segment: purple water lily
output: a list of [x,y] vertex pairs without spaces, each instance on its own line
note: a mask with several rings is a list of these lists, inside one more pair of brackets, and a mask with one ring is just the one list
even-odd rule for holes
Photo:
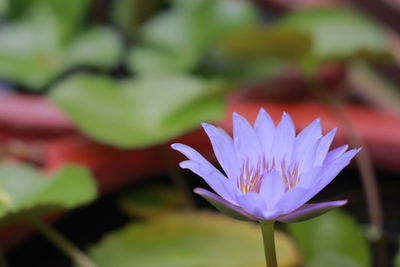
[[346,152],[348,145],[328,151],[337,130],[335,128],[323,137],[320,120],[316,119],[296,136],[294,125],[289,115],[284,113],[277,127],[265,110],[261,108],[253,128],[243,116],[233,113],[234,126],[233,139],[223,130],[209,124],[203,123],[203,127],[210,139],[216,156],[226,175],[224,175],[195,150],[183,144],[173,144],[172,148],[184,154],[189,159],[180,163],[181,168],[189,169],[204,179],[216,194],[202,188],[196,188],[195,192],[202,196],[221,211],[232,217],[243,220],[266,221],[268,220],[286,222],[300,221],[323,213],[335,207],[343,205],[348,201],[344,200],[311,204],[305,204],[333,180],[338,173],[347,165],[360,149],[353,149]]

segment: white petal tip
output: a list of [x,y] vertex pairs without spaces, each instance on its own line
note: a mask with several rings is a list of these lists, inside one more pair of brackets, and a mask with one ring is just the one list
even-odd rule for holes
[[182,144],[178,143],[174,143],[170,145],[171,148],[175,150],[179,149],[179,146]]
[[201,125],[206,133],[209,134],[211,131],[212,133],[213,128],[214,130],[215,128],[216,127],[208,123],[201,123]]
[[285,112],[283,112],[282,118],[288,119],[291,120],[291,117],[289,113]]
[[234,112],[232,113],[233,119],[239,119],[243,117],[236,112]]
[[190,167],[189,168],[190,164],[190,161],[188,160],[184,161],[183,161],[179,163],[179,166],[183,169],[189,169]]

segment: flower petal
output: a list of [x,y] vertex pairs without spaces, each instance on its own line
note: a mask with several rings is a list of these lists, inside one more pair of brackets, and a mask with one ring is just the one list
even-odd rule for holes
[[262,162],[263,156],[257,136],[254,130],[247,120],[238,114],[233,112],[234,140],[234,144],[236,152],[237,157],[242,165],[243,164],[247,163],[250,169],[251,170],[255,170],[260,162]]
[[281,216],[277,218],[278,221],[287,223],[290,222],[297,222],[309,219],[322,214],[334,208],[342,206],[346,204],[348,200],[340,200],[338,201],[324,202],[313,204],[306,204],[302,206],[296,210],[286,215]]
[[311,188],[305,188],[297,186],[290,190],[286,192],[282,198],[277,204],[281,210],[283,214],[289,213],[303,205],[323,189],[327,185],[332,181],[343,168],[349,164],[351,159],[358,153],[360,149],[352,149],[344,154],[322,170],[318,175],[318,179],[315,183]]
[[275,132],[274,137],[274,141],[272,147],[272,158],[277,165],[279,166],[278,169],[279,170],[282,163],[286,162],[287,167],[291,159],[292,149],[293,151],[293,145],[295,137],[295,130],[293,122],[290,116],[286,113],[284,113],[281,120],[278,125]]
[[361,149],[362,148],[357,148],[359,149],[353,149],[346,152],[338,158],[324,168],[322,172],[318,182],[312,189],[314,195],[318,193],[333,180],[343,168],[347,166],[354,157]]
[[305,128],[296,136],[293,147],[293,154],[292,161],[299,169],[299,173],[302,173],[310,167],[312,166],[315,158],[315,152],[317,147],[317,143],[322,136],[322,132],[321,128],[320,119],[318,118]]
[[247,213],[239,207],[228,202],[222,198],[209,191],[202,188],[197,188],[193,191],[197,194],[198,194],[204,198],[211,204],[220,211],[228,216],[233,218],[235,219],[247,221],[255,221],[258,219],[253,216]]
[[171,145],[171,148],[181,153],[191,160],[197,162],[202,165],[207,166],[214,168],[216,168],[206,159],[197,151],[189,146],[179,143],[175,143]]
[[348,145],[345,145],[341,146],[328,152],[324,160],[324,164],[328,164],[330,163],[339,157],[348,149]]
[[228,177],[233,181],[236,182],[236,181],[240,175],[240,168],[238,160],[236,154],[232,139],[225,131],[221,129],[206,123],[201,123],[208,136],[212,144],[213,149],[216,157],[218,161]]
[[246,211],[248,213],[253,215],[259,219],[257,220],[259,220],[263,219],[264,215],[263,211],[267,211],[267,207],[265,201],[261,198],[259,194],[252,192],[242,194],[241,192],[236,195],[236,200],[240,207]]
[[177,143],[171,145],[172,148],[180,152],[190,159],[188,161],[184,161],[180,163],[181,168],[189,169],[204,179],[217,194],[231,202],[235,203],[233,198],[234,194],[233,192],[235,188],[228,179],[199,153],[195,150],[187,145]]
[[270,210],[274,209],[276,203],[280,200],[283,195],[285,191],[285,185],[281,176],[279,172],[275,170],[272,170],[263,177],[263,181],[261,186],[260,193],[261,196],[265,201],[267,205],[268,210]]
[[314,162],[314,166],[318,166],[322,165],[327,155],[330,146],[336,133],[337,129],[336,128],[332,130],[329,133],[322,137],[318,146],[316,153],[315,161]]
[[202,177],[213,190],[219,195],[223,198],[230,202],[235,203],[234,192],[235,188],[228,179],[221,174],[214,171],[196,162],[189,160],[179,163],[180,167],[184,169],[189,169],[196,174]]
[[259,141],[261,145],[264,156],[264,159],[268,159],[270,155],[275,131],[275,126],[271,118],[267,112],[263,109],[260,109],[260,110],[254,125],[254,129],[258,137]]
[[285,193],[281,199],[280,199],[276,205],[277,208],[278,206],[282,214],[287,214],[301,206],[307,201],[309,200],[308,198],[305,202],[301,201],[305,198],[310,190],[296,186]]
[[319,140],[316,140],[312,145],[310,142],[310,147],[306,150],[299,154],[303,156],[299,158],[299,159],[297,167],[298,167],[298,172],[300,176],[308,172],[313,168],[315,160],[317,148],[318,148]]
[[236,200],[240,207],[248,213],[251,214],[259,220],[269,220],[273,219],[279,215],[280,214],[279,210],[268,210],[267,207],[266,203],[262,197],[258,194],[253,192],[246,193],[244,194],[240,192],[238,192],[236,198]]
[[308,189],[314,186],[319,180],[318,178],[320,174],[324,168],[321,166],[315,166],[307,172],[302,175],[296,187],[300,187],[306,189]]

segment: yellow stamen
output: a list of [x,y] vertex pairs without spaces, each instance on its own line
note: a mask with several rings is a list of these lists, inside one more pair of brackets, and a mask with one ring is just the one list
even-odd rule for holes
[[[238,188],[244,193],[252,192],[259,193],[260,191],[264,173],[267,172],[275,167],[275,161],[272,161],[271,168],[269,168],[268,163],[263,159],[258,161],[258,164],[252,170],[249,163],[250,162],[246,161],[242,164],[241,174],[238,180]],[[298,166],[294,166],[291,171],[290,168],[286,168],[286,164],[284,160],[280,165],[281,169],[281,177],[284,183],[285,187],[285,191],[289,190],[296,186],[299,181]]]

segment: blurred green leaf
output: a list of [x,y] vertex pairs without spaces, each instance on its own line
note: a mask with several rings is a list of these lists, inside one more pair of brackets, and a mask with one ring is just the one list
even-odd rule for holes
[[261,57],[267,59],[271,57],[295,59],[299,58],[309,53],[312,45],[312,40],[308,34],[296,30],[279,27],[252,27],[227,36],[221,40],[220,49],[226,54],[233,58],[252,59],[258,59]]
[[1,29],[0,40],[0,79],[16,83],[33,90],[39,90],[48,84],[61,74],[69,69],[79,65],[90,66],[105,69],[113,68],[118,62],[122,49],[122,45],[119,37],[116,32],[109,28],[101,27],[94,27],[77,35],[67,43],[64,42],[65,35],[56,13],[53,13],[49,8],[39,5],[34,8],[30,14],[22,19],[6,25]]
[[34,90],[40,90],[63,72],[77,65],[87,65],[100,68],[112,68],[117,64],[122,48],[117,35],[112,30],[105,28],[95,28],[77,37],[75,41],[64,47],[60,46],[55,29],[51,27],[51,22],[45,27],[28,22],[11,26],[4,28],[0,37],[0,60],[2,63],[0,66],[0,78],[20,84]]
[[1,30],[0,39],[0,68],[0,78],[12,81],[17,81],[23,84],[31,85],[33,87],[38,87],[46,81],[53,77],[59,70],[60,61],[62,56],[58,48],[60,46],[57,26],[54,15],[48,12],[48,10],[37,8],[30,18],[15,23],[4,26]]
[[112,22],[125,32],[127,35],[131,34],[135,35],[140,28],[140,26],[154,14],[158,9],[169,1],[165,0],[145,0],[147,1],[139,0],[113,0],[111,7],[111,16]]
[[13,0],[9,1],[8,16],[7,16],[9,20],[14,21],[26,18],[32,16],[36,9],[45,9],[52,14],[53,14],[60,28],[62,41],[67,41],[78,32],[81,28],[90,5],[91,0],[71,0],[67,1],[51,0]]
[[394,267],[400,267],[400,237],[399,239],[399,243],[398,241],[399,246],[398,250],[395,256],[394,263]]
[[85,134],[98,141],[124,148],[138,148],[161,143],[187,132],[193,128],[198,126],[200,122],[217,120],[223,115],[223,96],[222,91],[227,87],[226,83],[219,80],[207,80],[191,76],[147,76],[125,81],[117,81],[105,76],[85,74],[79,74],[71,77],[60,83],[52,90],[50,97],[76,124]]
[[0,177],[1,181],[0,188],[0,224],[7,224],[25,217],[33,215],[43,215],[51,211],[72,208],[92,201],[96,196],[96,184],[90,174],[85,168],[76,166],[67,166],[63,168],[55,173],[44,175],[34,168],[27,165],[20,165],[2,164],[0,167]]
[[307,221],[298,223],[288,224],[288,229],[294,237],[303,253],[307,266],[313,266],[340,267],[344,266],[349,267],[360,267],[371,266],[371,258],[369,246],[365,238],[363,237],[359,226],[351,216],[339,210],[335,210]]
[[[171,72],[192,70],[208,50],[224,35],[250,25],[254,25],[257,21],[256,13],[253,6],[250,2],[238,0],[195,0],[193,1],[174,1],[175,5],[171,8],[149,20],[143,27],[141,36],[144,48],[138,51],[131,52],[130,63],[131,71],[136,71],[142,73],[151,72],[150,66],[155,67],[158,71],[169,72],[168,66],[172,66]],[[146,60],[151,60],[149,65]]]
[[122,50],[121,40],[117,33],[109,28],[103,27],[94,27],[78,35],[70,45],[66,48],[65,55],[65,64],[68,66],[74,66],[78,65],[93,66],[105,69],[115,67],[118,63]]
[[[207,213],[189,214],[173,214],[156,218],[146,223],[140,223],[132,224],[107,235],[100,244],[90,249],[90,255],[100,267],[156,266],[175,267],[189,267],[200,266],[204,267],[241,266],[245,267],[265,266],[261,232],[258,226],[229,219],[221,215]],[[277,230],[276,237],[278,261],[280,267],[298,266],[301,261],[297,249],[289,238]]]
[[9,7],[9,0],[0,0],[0,18],[4,17],[8,11]]
[[381,109],[389,110],[396,113],[400,112],[400,89],[398,86],[372,67],[372,65],[364,61],[357,60],[347,65],[347,80],[354,95],[355,94],[365,102]]
[[112,20],[115,24],[126,32],[129,33],[136,22],[137,18],[135,16],[137,10],[137,6],[138,0],[115,0],[112,2],[111,11],[111,18]]
[[208,61],[205,61],[206,69],[214,73],[240,81],[247,80],[253,82],[259,79],[264,79],[278,75],[288,63],[301,62],[304,56],[310,53],[311,49],[312,41],[308,34],[295,30],[272,26],[268,27],[255,26],[250,28],[239,30],[222,38],[215,52],[208,57]]
[[317,8],[298,11],[295,11],[281,18],[278,25],[288,29],[297,30],[311,35],[313,42],[312,53],[307,60],[312,62],[314,61],[318,62],[329,59],[336,58],[348,58],[358,56],[366,56],[371,55],[378,56],[387,54],[387,46],[381,30],[369,18],[354,10],[341,8]]
[[196,64],[196,60],[194,58],[177,56],[174,52],[144,46],[140,47],[137,46],[131,49],[128,55],[128,61],[127,63],[130,70],[139,73],[144,74],[151,74],[149,75],[168,73],[174,74],[175,73],[182,73],[188,71]]
[[121,208],[126,214],[145,218],[159,216],[167,212],[185,207],[186,201],[181,192],[170,186],[162,185],[156,185],[152,184],[145,186],[137,187],[132,191],[125,195],[121,197],[119,203]]
[[70,0],[66,1],[52,0],[40,0],[47,6],[51,9],[52,14],[54,14],[57,19],[58,24],[60,25],[61,37],[64,43],[70,41],[76,34],[80,32],[90,7],[91,0]]

